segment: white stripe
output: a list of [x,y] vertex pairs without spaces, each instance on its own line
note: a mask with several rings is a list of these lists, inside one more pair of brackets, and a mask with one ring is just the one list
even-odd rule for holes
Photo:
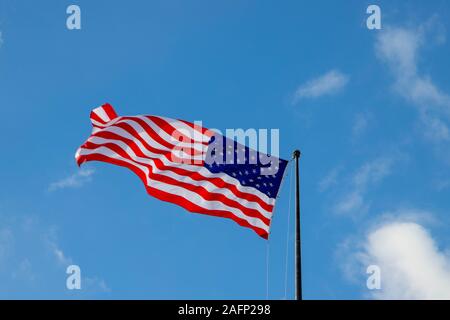
[[105,122],[107,122],[111,119],[109,117],[102,106],[93,110],[93,112]]
[[[198,129],[194,128],[179,120],[158,116],[151,116],[165,121],[177,130],[182,133],[187,132],[196,132],[192,135],[192,139],[199,143],[208,143],[212,137],[202,133],[200,129],[207,129],[202,127],[198,127]],[[104,127],[115,124],[120,121],[123,121],[123,117],[119,116],[115,118],[114,117],[113,121],[107,124],[98,124],[99,126]],[[144,117],[151,121],[147,116],[134,116],[139,118]],[[160,129],[165,131],[162,128]],[[92,110],[95,111],[96,109]],[[195,124],[194,125],[195,128]]]
[[[203,161],[204,157],[203,155],[196,155],[192,156],[188,154],[183,150],[173,150],[166,147],[160,144],[147,134],[147,132],[137,123],[133,121],[122,121],[128,124],[133,127],[133,128],[144,141],[154,148],[160,150],[164,152],[168,152],[172,153],[174,151],[179,151],[172,154],[186,160],[199,161]],[[140,142],[135,136],[124,129],[116,126],[112,125],[107,127],[102,128],[101,131],[105,131],[114,133],[126,138],[130,139],[136,142]],[[91,137],[87,140],[90,141]]]
[[[275,199],[269,197],[265,194],[254,188],[245,186],[242,186],[238,180],[224,173],[212,173],[207,169],[202,166],[187,164],[184,163],[182,164],[176,162],[172,162],[163,155],[154,153],[150,151],[134,136],[127,131],[119,127],[110,127],[102,129],[102,130],[114,133],[128,139],[134,141],[144,154],[150,158],[158,159],[162,161],[165,165],[174,167],[181,166],[184,170],[192,172],[196,172],[204,177],[209,178],[219,178],[229,184],[235,185],[238,190],[243,193],[252,194],[256,196],[264,202],[269,205],[274,205]],[[93,137],[89,137],[88,141],[92,141]],[[201,160],[200,158],[194,156],[194,159]],[[151,145],[148,140],[146,142]]]
[[91,119],[91,123],[96,126],[100,127],[104,127],[104,124],[97,121],[93,119]]
[[188,132],[176,130],[179,134],[183,134],[187,133],[189,138],[195,141],[193,144],[179,141],[174,137],[170,135],[162,128],[148,118],[144,116],[135,116],[144,121],[163,139],[174,146],[186,148],[195,148],[199,152],[203,152],[205,151],[204,147],[206,146],[201,143],[204,141],[198,141],[194,140],[194,136],[189,132],[193,132],[193,128]]
[[150,172],[148,168],[123,157],[107,147],[102,146],[95,149],[83,149],[80,151],[80,155],[99,154],[112,158],[121,160],[130,164],[141,170],[145,174],[148,186],[168,193],[174,195],[180,196],[193,203],[207,210],[220,210],[230,212],[235,216],[246,221],[251,225],[262,229],[269,233],[269,226],[259,219],[245,215],[241,210],[226,205],[221,202],[213,200],[206,200],[196,193],[184,188],[174,185],[155,180],[149,177]]
[[[122,141],[116,140],[106,139],[98,137],[94,137],[90,142],[101,145],[107,143],[111,143],[116,145],[129,155],[134,161],[139,162],[144,165],[148,165],[152,166],[153,172],[163,175],[188,184],[205,188],[209,193],[218,193],[223,195],[230,200],[236,201],[246,208],[256,210],[270,220],[272,213],[264,209],[256,202],[251,202],[245,199],[238,197],[226,188],[221,188],[206,180],[195,180],[188,176],[180,175],[169,169],[160,169],[154,165],[153,161],[149,161],[149,158],[144,158],[137,156],[133,150],[128,145]],[[140,150],[143,152],[146,150]]]
[[[161,144],[156,140],[151,137],[139,123],[135,120],[121,120],[120,123],[126,123],[133,127],[138,133],[145,141],[149,140],[149,139],[154,141],[154,144],[157,144],[157,146],[154,146],[155,148],[166,151],[179,151],[175,154],[183,159],[192,160],[204,160],[204,154],[196,155],[191,155],[184,150],[174,150],[175,146],[169,141],[168,141],[162,137],[161,138],[167,142],[172,145],[172,148],[168,148]],[[190,149],[192,146],[189,144],[184,144],[185,149]],[[160,136],[157,130],[155,134]],[[170,140],[170,136],[166,134],[169,138]],[[160,131],[164,131],[161,128]],[[201,149],[197,151],[202,151]],[[135,117],[138,118],[140,117]]]
[[[195,130],[198,133],[199,139],[196,140],[201,140],[208,143],[211,138],[211,137],[207,135],[202,133],[201,130],[196,130],[192,127],[181,121],[175,119],[158,116],[154,116],[154,117],[159,118],[167,122],[173,126],[174,128],[183,132],[186,131],[191,131]],[[192,124],[195,126],[194,122]],[[202,128],[197,128],[200,129]]]
[[[201,140],[197,141],[195,139],[193,143],[180,141],[174,137],[170,135],[164,130],[151,120],[144,116],[135,116],[131,118],[136,118],[142,120],[150,127],[154,130],[155,134],[168,143],[172,146],[172,148],[178,147],[179,148],[192,149],[192,148],[199,152],[203,153],[206,149],[207,145],[202,144]],[[135,131],[141,132],[145,132],[149,136],[145,130],[136,120],[130,119],[125,119],[121,118],[107,125],[104,125],[97,122],[96,125],[105,128],[115,125],[119,123],[124,123],[128,124],[133,127],[137,126],[141,129]],[[157,143],[162,146],[157,149],[167,148],[154,139],[153,140]],[[177,131],[181,134],[183,132]]]

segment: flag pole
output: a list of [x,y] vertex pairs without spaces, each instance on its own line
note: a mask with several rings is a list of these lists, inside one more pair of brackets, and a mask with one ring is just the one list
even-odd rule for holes
[[299,165],[299,161],[301,154],[300,150],[295,150],[293,153],[293,159],[295,159],[295,175],[296,179],[295,190],[295,222],[296,226],[295,251],[295,300],[302,300],[302,284],[301,261],[301,252],[300,231],[301,233],[300,224],[300,184]]

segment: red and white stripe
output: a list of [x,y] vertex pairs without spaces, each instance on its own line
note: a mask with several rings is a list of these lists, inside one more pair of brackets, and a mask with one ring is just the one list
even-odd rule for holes
[[212,133],[204,128],[200,128],[189,122],[154,116],[118,116],[110,104],[105,104],[92,111],[90,116],[93,127],[92,134],[77,151],[75,157],[78,165],[88,161],[102,161],[128,168],[138,175],[144,184],[148,193],[158,199],[176,204],[192,212],[228,218],[233,220],[242,226],[250,228],[263,238],[268,238],[273,209],[275,200],[254,188],[241,185],[238,180],[224,173],[212,173],[203,166],[204,155]]

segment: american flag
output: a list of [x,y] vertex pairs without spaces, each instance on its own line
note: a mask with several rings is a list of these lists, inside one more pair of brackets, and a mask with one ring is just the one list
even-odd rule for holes
[[194,123],[157,116],[118,116],[110,104],[105,104],[91,111],[90,117],[93,129],[91,134],[84,144],[80,146],[75,155],[78,165],[90,161],[102,161],[130,169],[142,180],[148,194],[162,200],[176,204],[191,212],[227,218],[233,220],[240,225],[252,229],[263,238],[268,239],[275,202],[288,161],[258,152],[244,145]]

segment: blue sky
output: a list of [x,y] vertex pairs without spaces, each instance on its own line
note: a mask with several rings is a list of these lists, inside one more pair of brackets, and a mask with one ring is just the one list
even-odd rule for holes
[[[119,115],[153,114],[193,121],[201,119],[207,128],[279,128],[281,157],[290,158],[293,149],[301,148],[303,273],[305,299],[443,298],[450,297],[450,238],[448,234],[450,201],[450,83],[449,43],[446,39],[449,26],[450,4],[446,1],[376,1],[382,12],[382,30],[368,30],[366,25],[368,1],[135,1],[45,1],[38,5],[22,1],[0,0],[0,110],[2,114],[0,172],[0,298],[209,299],[223,298],[280,299],[293,298],[293,219],[290,224],[287,289],[285,285],[286,236],[288,231],[289,175],[285,180],[276,209],[269,243],[229,220],[186,213],[183,208],[148,197],[138,178],[125,169],[102,163],[89,163],[80,171],[74,160],[74,152],[90,133],[89,110],[105,102],[112,103]],[[67,291],[65,269],[70,263],[81,266],[82,291]],[[366,267],[372,263],[381,266],[382,290],[371,291],[366,288]],[[66,7],[72,3],[81,7],[82,30],[66,29]],[[267,249],[270,253],[267,274]]]

